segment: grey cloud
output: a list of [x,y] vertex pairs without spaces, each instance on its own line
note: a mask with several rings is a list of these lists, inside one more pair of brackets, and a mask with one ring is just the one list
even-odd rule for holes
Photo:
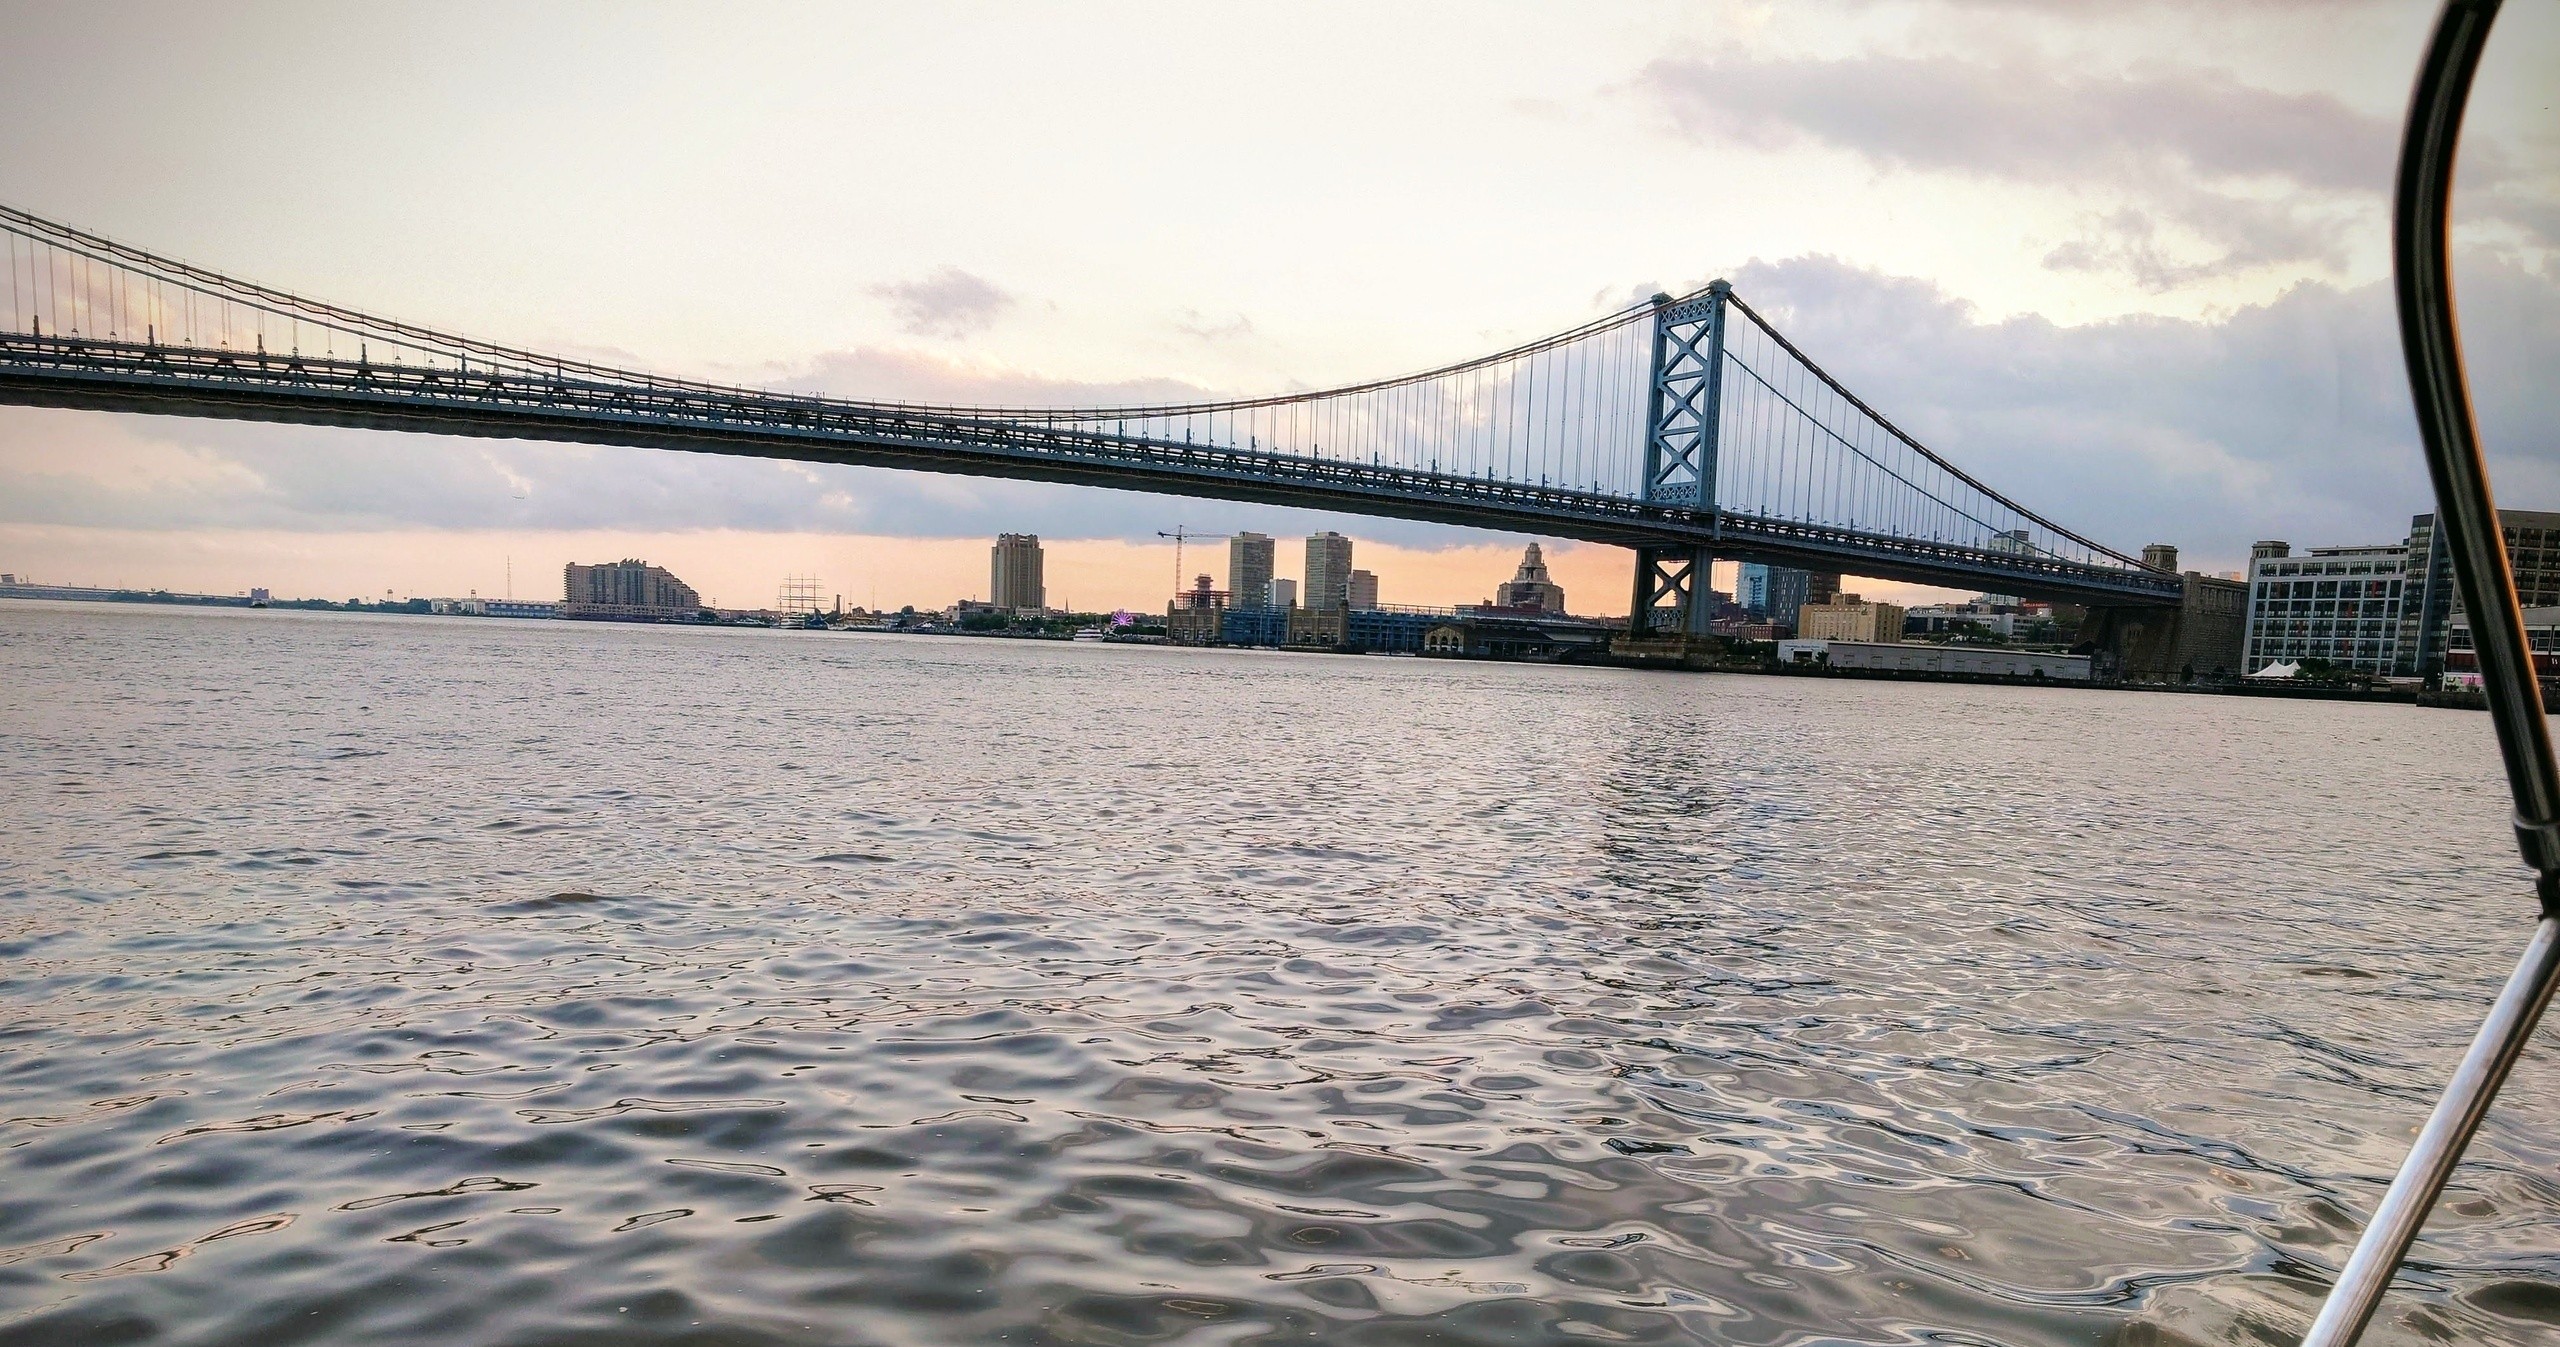
[[[2156,291],[2215,275],[2289,262],[2343,267],[2348,226],[2371,210],[2391,180],[2397,129],[2389,119],[2361,113],[2330,95],[2282,93],[2251,87],[2223,74],[2172,70],[2132,75],[2072,76],[2026,66],[1980,64],[1951,57],[1875,57],[1841,60],[1661,60],[1644,69],[1637,84],[1691,140],[1734,142],[1772,150],[1812,144],[1854,153],[1877,167],[1943,173],[2101,194],[2124,204],[2092,213],[2082,234],[2051,251],[2047,266],[2119,272]],[[2510,175],[2494,145],[2467,153],[2466,184],[2490,190]]]
[[[2224,12],[2249,9],[2334,11],[2358,7],[2372,8],[2405,4],[2406,0],[2152,0],[2151,9],[2180,8]],[[2054,0],[1934,0],[1937,5],[1952,9],[2016,11],[2041,16],[2053,14],[2057,9],[2068,10],[2074,6],[2056,4]],[[1903,7],[1909,0],[1846,0],[1850,8]]]
[[1872,57],[1837,61],[1663,60],[1648,66],[1641,79],[1687,134],[1779,147],[1807,138],[1858,153],[1879,164],[2051,182],[2103,180],[2167,165],[2215,178],[2270,177],[2328,189],[2372,189],[2388,183],[2395,132],[2389,121],[2359,113],[2328,94],[2276,94],[2215,73],[2169,72],[2140,77],[2066,77],[2033,69],[1984,65],[1947,58]]
[[[2148,291],[2165,292],[2190,283],[2291,261],[2314,261],[2341,271],[2347,264],[2348,221],[2297,205],[2279,204],[2165,185],[2155,189],[2154,199],[2176,202],[2173,208],[2159,214],[2131,207],[2086,216],[2078,236],[2052,248],[2041,261],[2050,269],[2123,274]],[[2187,260],[2164,228],[2164,218],[2214,243],[2220,251],[2205,260]]]
[[987,280],[949,265],[921,279],[875,286],[872,292],[887,300],[903,329],[914,335],[949,338],[963,337],[984,330],[1016,302],[1013,296]]
[[[1753,264],[1734,275],[1736,289],[1849,386],[1922,440],[1997,487],[2066,524],[2121,548],[2155,540],[2179,543],[2194,561],[2236,566],[2255,537],[2285,537],[2302,545],[2386,540],[2405,532],[2408,515],[2430,508],[2387,285],[2300,284],[2277,300],[2210,323],[2143,317],[2067,328],[2033,317],[1991,322],[1924,282],[1886,277],[1825,258]],[[2521,507],[2560,508],[2560,398],[2537,373],[2560,360],[2560,284],[2488,254],[2463,259],[2463,321],[2484,437],[2492,450],[2502,502]]]

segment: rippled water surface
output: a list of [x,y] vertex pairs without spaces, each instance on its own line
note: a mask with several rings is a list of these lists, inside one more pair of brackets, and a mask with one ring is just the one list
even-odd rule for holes
[[[2291,1341],[2526,931],[2485,717],[2406,708],[865,636],[15,603],[0,622],[0,1343],[2247,1343]],[[2532,1053],[2384,1316],[2381,1340],[2551,1343],[2560,1326],[2560,1063]]]

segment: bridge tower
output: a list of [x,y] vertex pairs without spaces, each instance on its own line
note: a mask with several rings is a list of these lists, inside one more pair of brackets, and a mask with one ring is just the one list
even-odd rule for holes
[[[1641,495],[1646,503],[1689,508],[1704,516],[1713,537],[1718,520],[1716,478],[1728,283],[1719,279],[1693,300],[1681,301],[1657,294]],[[1713,616],[1710,581],[1713,550],[1704,546],[1647,546],[1637,549],[1630,635],[1704,635]]]

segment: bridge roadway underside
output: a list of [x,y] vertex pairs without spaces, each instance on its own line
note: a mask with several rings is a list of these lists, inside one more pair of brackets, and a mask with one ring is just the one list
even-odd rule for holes
[[154,348],[72,352],[111,344],[43,337],[44,355],[25,361],[28,337],[0,337],[0,404],[651,448],[1033,480],[1381,516],[1618,545],[1705,549],[1717,557],[1966,589],[1985,589],[2100,607],[2177,605],[2176,576],[2115,573],[2047,559],[2014,559],[1948,544],[1638,502],[1626,498],[1334,461],[1155,441],[1076,428],[763,394],[724,401],[698,390],[570,384],[521,376],[442,373],[441,388],[422,393],[416,368],[296,359],[222,353],[223,373],[212,376],[190,352],[171,362]]

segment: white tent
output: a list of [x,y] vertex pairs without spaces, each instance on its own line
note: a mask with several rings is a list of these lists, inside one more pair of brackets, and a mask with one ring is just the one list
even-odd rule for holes
[[2299,675],[2300,667],[2298,662],[2287,661],[2278,663],[2270,663],[2267,667],[2246,676],[2255,679],[2290,679]]

